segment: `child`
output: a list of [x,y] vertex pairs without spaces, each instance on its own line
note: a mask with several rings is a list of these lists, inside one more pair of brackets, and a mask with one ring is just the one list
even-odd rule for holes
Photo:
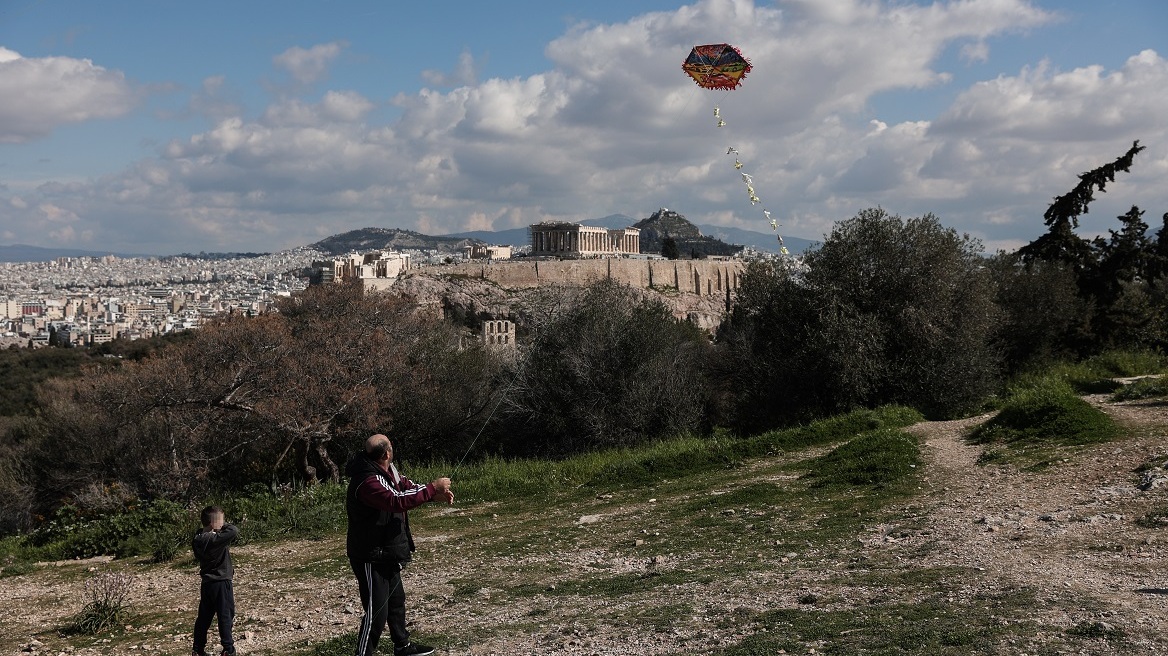
[[195,535],[193,541],[194,554],[199,563],[201,580],[199,610],[194,629],[193,656],[204,656],[208,633],[213,616],[217,615],[220,640],[223,648],[222,655],[229,656],[235,654],[232,630],[235,608],[232,583],[233,567],[228,545],[238,537],[238,530],[233,524],[226,524],[223,510],[215,505],[203,509],[201,516],[202,527]]

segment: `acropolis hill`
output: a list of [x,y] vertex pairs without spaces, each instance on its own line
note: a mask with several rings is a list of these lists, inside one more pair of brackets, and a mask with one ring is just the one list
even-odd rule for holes
[[393,287],[414,297],[422,304],[457,306],[469,313],[502,317],[510,314],[511,302],[526,291],[546,286],[562,285],[579,286],[601,279],[609,278],[644,291],[646,296],[660,299],[670,307],[677,318],[691,321],[702,328],[712,330],[720,323],[731,295],[737,288],[745,264],[740,260],[609,259],[511,261],[418,267],[398,278]]

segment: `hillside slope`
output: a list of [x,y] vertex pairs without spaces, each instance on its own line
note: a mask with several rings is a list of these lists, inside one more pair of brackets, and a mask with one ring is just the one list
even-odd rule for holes
[[[461,500],[452,507],[427,506],[413,514],[419,550],[405,577],[415,637],[442,646],[441,654],[513,654],[946,654],[1165,653],[1168,649],[1166,529],[1155,518],[1167,515],[1163,489],[1138,490],[1136,469],[1167,460],[1168,407],[1163,403],[1113,404],[1091,397],[1130,432],[1126,440],[1067,452],[1047,468],[1034,471],[976,464],[981,449],[964,441],[965,431],[987,417],[919,424],[909,429],[920,438],[924,455],[913,494],[883,505],[871,503],[877,490],[819,488],[800,477],[820,448],[727,464],[724,470],[651,484],[563,489],[550,496],[497,504]],[[198,583],[190,560],[169,565],[116,562],[61,563],[27,575],[0,579],[0,631],[9,654],[37,639],[40,652],[83,654],[187,654]],[[358,619],[356,589],[343,556],[343,535],[329,535],[319,540],[251,545],[236,549],[239,650],[247,654],[344,654]],[[127,628],[92,639],[60,635],[58,630],[81,606],[81,588],[90,573],[108,569],[130,573],[136,582],[131,602],[138,614]]]

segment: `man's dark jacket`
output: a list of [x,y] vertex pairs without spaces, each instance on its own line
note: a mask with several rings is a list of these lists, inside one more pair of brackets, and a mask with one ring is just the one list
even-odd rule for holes
[[357,562],[405,562],[410,560],[414,545],[409,529],[407,511],[432,499],[436,491],[431,484],[420,485],[400,476],[392,464],[386,470],[359,451],[346,465],[345,473],[349,480],[346,498],[346,510],[348,522],[346,551],[350,560]]

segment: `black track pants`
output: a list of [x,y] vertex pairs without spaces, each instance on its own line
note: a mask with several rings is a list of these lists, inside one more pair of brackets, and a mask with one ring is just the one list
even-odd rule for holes
[[375,655],[383,629],[388,624],[391,638],[395,646],[403,646],[409,643],[409,635],[406,629],[405,612],[405,594],[401,578],[401,567],[396,563],[367,563],[350,560],[351,566],[357,580],[364,614],[358,630],[356,656],[370,656]]

